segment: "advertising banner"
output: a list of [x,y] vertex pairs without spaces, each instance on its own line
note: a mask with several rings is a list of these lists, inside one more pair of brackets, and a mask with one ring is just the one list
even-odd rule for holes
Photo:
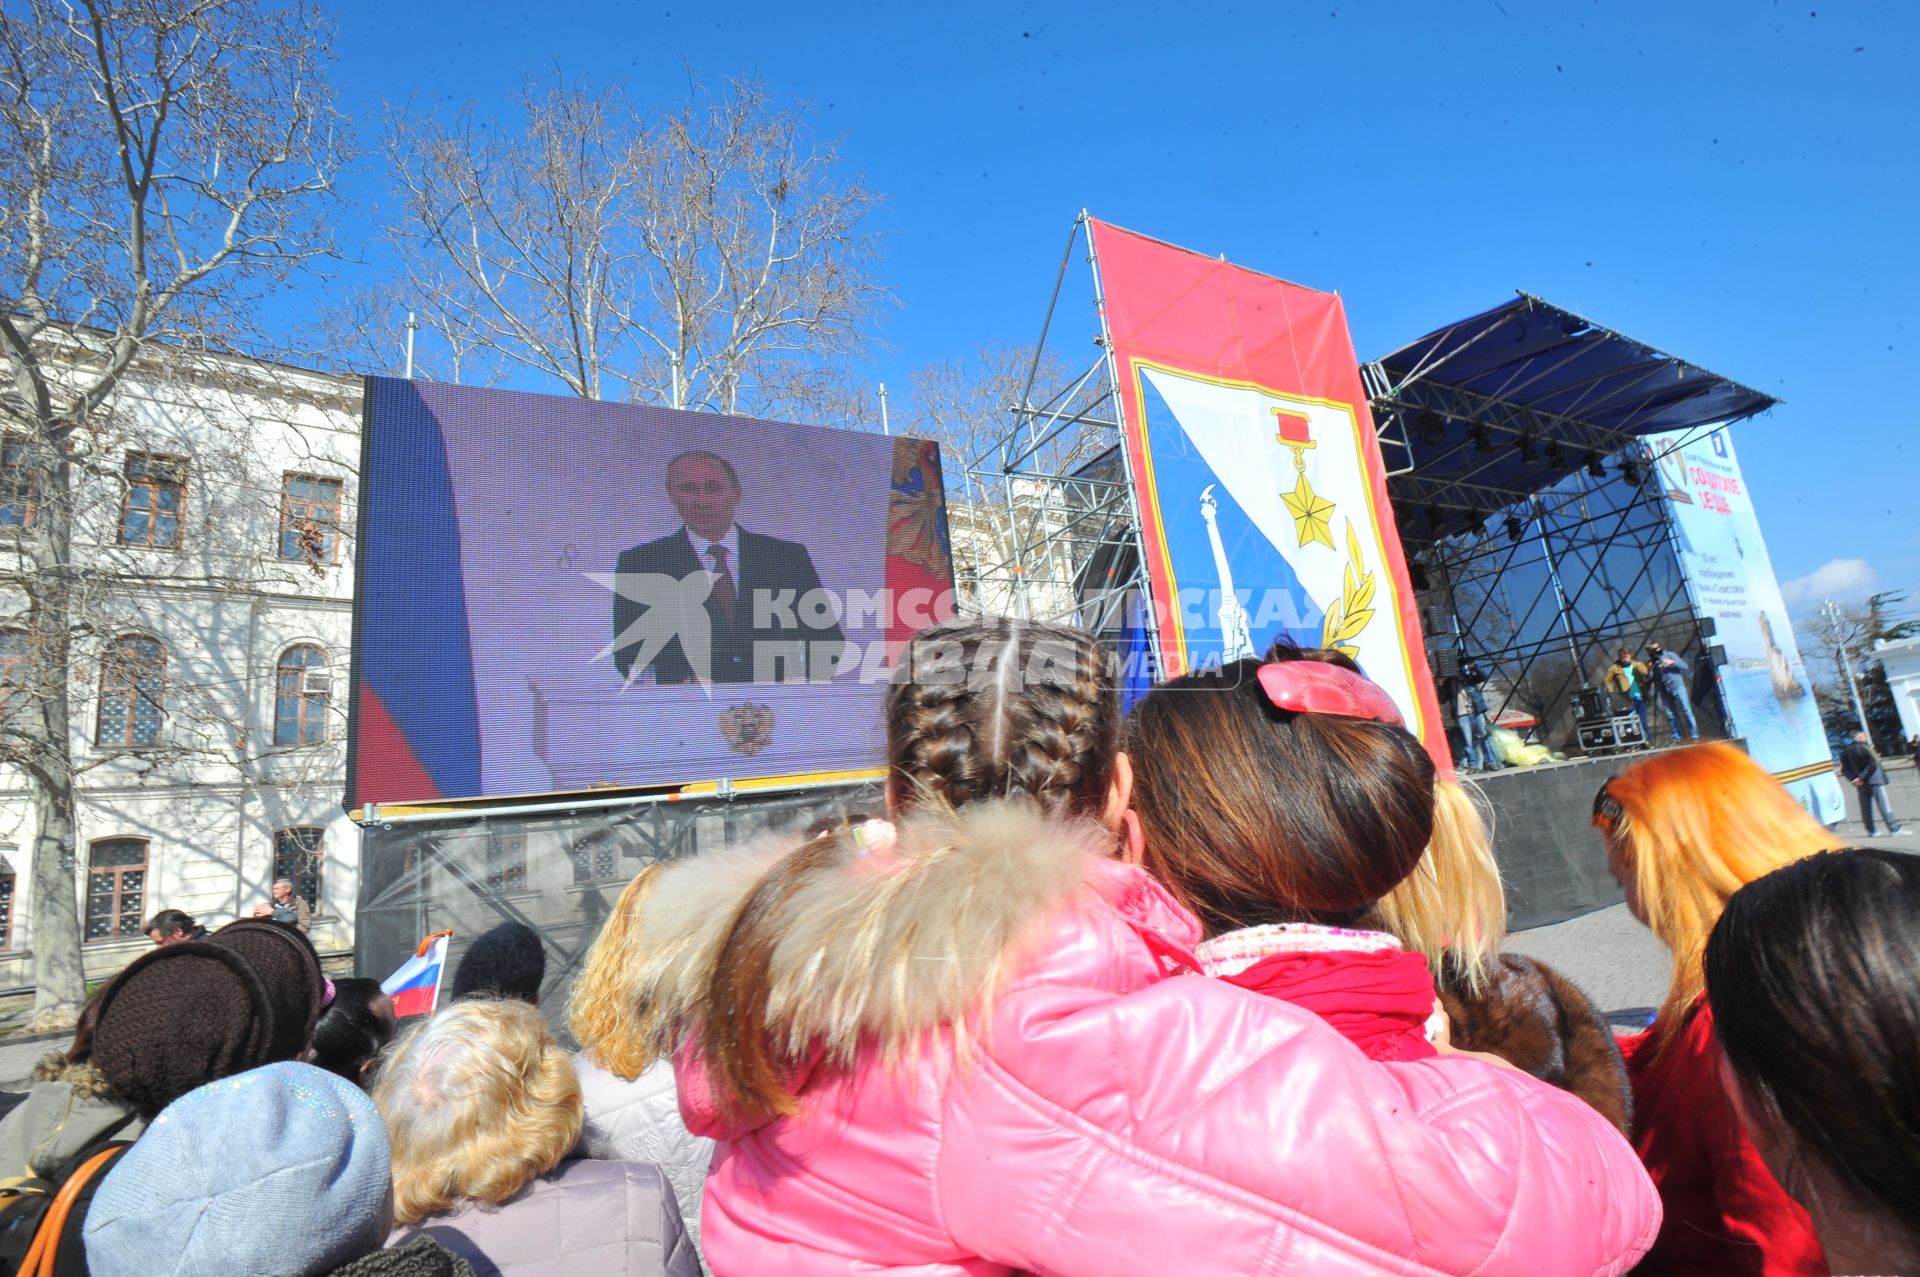
[[632,405],[375,377],[366,386],[348,804],[544,794],[589,788],[832,775],[875,768],[885,760],[881,710],[893,654],[911,633],[951,614],[952,573],[938,447],[925,441]]
[[1845,808],[1827,737],[1728,430],[1723,427],[1692,441],[1663,436],[1648,439],[1672,517],[1682,566],[1700,615],[1712,618],[1728,659],[1718,672],[1733,735],[1743,739],[1751,756],[1786,783],[1803,805],[1825,824],[1843,819]]
[[1393,697],[1408,725],[1441,761],[1448,754],[1374,432],[1340,299],[1094,221],[1089,225],[1120,393],[1125,444],[1136,487],[1162,669],[1169,676],[1262,653],[1281,636],[1303,646],[1341,648]]

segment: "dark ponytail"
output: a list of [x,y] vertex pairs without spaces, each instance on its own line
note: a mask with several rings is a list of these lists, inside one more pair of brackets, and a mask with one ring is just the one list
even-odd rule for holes
[[1756,879],[1731,895],[1704,952],[1706,985],[1719,1043],[1735,1073],[1757,1103],[1778,1116],[1804,1151],[1824,1165],[1861,1205],[1913,1230],[1915,1204],[1920,1202],[1920,857],[1872,848],[1819,853]]

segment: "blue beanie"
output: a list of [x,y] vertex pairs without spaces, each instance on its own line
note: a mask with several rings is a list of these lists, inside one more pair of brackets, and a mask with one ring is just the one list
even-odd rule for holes
[[322,1274],[382,1247],[391,1229],[391,1151],[384,1123],[368,1096],[347,1081],[307,1064],[283,1061],[201,1086],[167,1106],[111,1168],[91,1204],[83,1229],[88,1264],[95,1277],[231,1272],[286,1277]]

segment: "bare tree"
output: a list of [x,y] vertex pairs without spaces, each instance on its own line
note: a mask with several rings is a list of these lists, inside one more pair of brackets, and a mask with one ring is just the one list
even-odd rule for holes
[[1876,646],[1920,634],[1920,620],[1903,617],[1908,595],[1903,591],[1882,591],[1857,604],[1843,605],[1828,599],[1804,623],[1809,641],[1809,668],[1818,705],[1828,732],[1849,735],[1861,725],[1863,716],[1877,741],[1897,744],[1901,738],[1898,716]]
[[[131,479],[115,462],[157,427],[128,388],[142,377],[195,378],[194,361],[235,347],[261,300],[330,246],[320,218],[342,155],[325,71],[331,28],[313,7],[268,8],[243,0],[22,0],[0,14],[0,414],[7,442],[0,510],[0,605],[23,658],[9,666],[0,757],[26,774],[35,816],[32,892],[37,1020],[70,1015],[85,995],[75,881],[76,768],[72,698],[116,625],[107,616],[128,585],[151,571],[102,549],[102,492]],[[141,475],[148,498],[177,478],[162,446]],[[126,677],[129,713],[142,713],[142,675],[121,652],[106,655]],[[151,528],[181,513],[156,506],[145,513]],[[228,488],[237,500],[250,481],[236,476]]]
[[866,353],[876,312],[889,298],[867,273],[877,246],[864,222],[879,200],[858,181],[839,178],[837,146],[813,139],[803,110],[783,110],[756,81],[735,81],[715,95],[695,88],[685,106],[648,120],[617,90],[560,83],[524,87],[513,124],[476,117],[470,107],[446,119],[405,109],[389,110],[384,141],[396,206],[388,234],[400,260],[393,276],[378,287],[379,309],[392,316],[417,309],[424,329],[419,368],[437,375],[484,381],[528,376],[555,381],[580,398],[623,398],[710,411],[805,417],[837,402],[849,365]]
[[1107,385],[1101,365],[1076,376],[1050,351],[1036,362],[1031,348],[986,342],[969,357],[944,360],[913,371],[899,425],[901,432],[935,439],[942,445],[947,499],[961,607],[982,612],[1024,611],[1036,615],[1064,615],[1075,607],[1068,583],[1089,547],[1103,535],[1103,521],[1090,511],[1101,502],[1099,486],[1060,481],[1118,442],[1113,429],[1078,418],[1109,416],[1098,409]]

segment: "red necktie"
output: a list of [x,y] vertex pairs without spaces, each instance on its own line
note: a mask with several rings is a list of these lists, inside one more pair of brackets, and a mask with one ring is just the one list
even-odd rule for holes
[[710,596],[717,604],[722,619],[729,627],[736,621],[737,595],[734,579],[729,567],[727,548],[722,544],[715,543],[709,547],[708,552],[713,561],[714,576]]

